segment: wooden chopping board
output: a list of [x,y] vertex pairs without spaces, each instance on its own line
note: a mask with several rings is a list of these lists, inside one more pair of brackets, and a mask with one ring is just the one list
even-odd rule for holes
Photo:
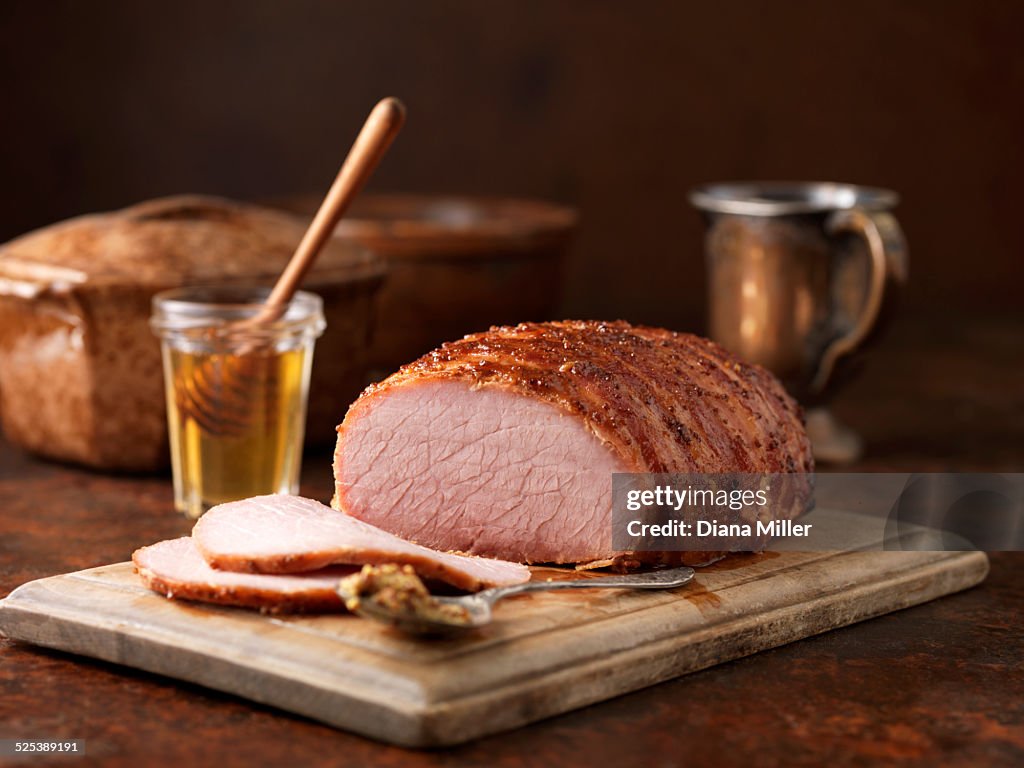
[[[19,587],[0,603],[0,631],[14,639],[115,662],[229,692],[387,742],[415,747],[451,745],[562,713],[697,670],[962,590],[983,581],[989,564],[983,552],[853,551],[824,553],[791,552],[738,555],[700,571],[692,584],[670,592],[585,591],[538,594],[509,600],[499,606],[495,623],[471,638],[419,641],[354,616],[271,617],[245,610],[172,602],[145,589],[127,562],[34,581]],[[573,571],[537,568],[534,579],[574,577]]]

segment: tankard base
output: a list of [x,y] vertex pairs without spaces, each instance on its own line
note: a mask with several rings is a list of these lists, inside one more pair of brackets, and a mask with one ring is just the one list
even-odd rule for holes
[[855,431],[838,421],[827,407],[821,406],[806,409],[806,422],[807,432],[812,444],[813,453],[816,462],[838,465],[850,464],[862,457],[864,445],[863,441]]

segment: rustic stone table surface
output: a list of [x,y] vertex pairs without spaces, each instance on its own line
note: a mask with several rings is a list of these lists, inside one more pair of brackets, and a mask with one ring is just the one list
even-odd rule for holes
[[[88,755],[60,763],[129,766],[156,764],[402,766],[645,765],[835,765],[898,761],[917,764],[1024,765],[1024,558],[1023,554],[994,554],[990,577],[982,587],[731,663],[512,732],[445,751],[418,752],[385,746],[232,697],[107,664],[0,640],[0,738],[86,739]],[[899,325],[874,353],[864,374],[845,391],[836,411],[867,438],[868,457],[851,469],[859,471],[1024,470],[1024,318],[1002,318],[961,324],[940,321]],[[0,440],[0,597],[29,579],[127,559],[135,546],[186,533],[189,525],[172,511],[168,477],[111,477],[34,460]],[[329,455],[307,457],[303,493],[325,499],[330,495]]]

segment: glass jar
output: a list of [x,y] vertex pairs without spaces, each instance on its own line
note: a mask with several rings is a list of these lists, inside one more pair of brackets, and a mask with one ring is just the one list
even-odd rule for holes
[[215,504],[265,494],[298,492],[310,373],[315,341],[325,328],[320,296],[299,291],[278,320],[257,320],[269,288],[197,287],[166,291],[154,297],[151,325],[161,341],[176,509],[195,519]]

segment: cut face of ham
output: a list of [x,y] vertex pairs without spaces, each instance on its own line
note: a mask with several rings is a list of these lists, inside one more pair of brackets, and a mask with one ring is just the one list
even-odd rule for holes
[[193,538],[199,551],[208,563],[217,569],[268,574],[301,573],[334,564],[374,564],[391,563],[411,565],[422,578],[435,579],[469,591],[524,582],[530,579],[530,569],[517,563],[436,551],[414,544],[310,499],[283,495],[269,495],[219,505],[209,510],[193,528]]
[[363,417],[347,421],[337,456],[338,498],[344,501],[341,509],[404,537],[438,546],[450,541],[462,550],[524,562],[586,562],[608,554],[612,527],[609,516],[613,472],[631,472],[630,466],[576,419],[547,402],[520,397],[502,386],[474,390],[469,382],[426,379],[389,390]]
[[138,572],[147,587],[168,597],[227,605],[255,608],[271,613],[343,611],[345,606],[335,590],[341,578],[354,572],[357,568],[338,566],[298,575],[270,575],[221,571],[213,568],[202,558],[190,536],[162,542],[136,550],[132,558]]

